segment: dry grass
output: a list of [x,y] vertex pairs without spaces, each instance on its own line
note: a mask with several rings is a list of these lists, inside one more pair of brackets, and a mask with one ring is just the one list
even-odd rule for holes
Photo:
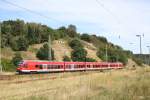
[[[53,48],[55,52],[54,53],[56,61],[63,61],[63,56],[66,55],[70,57],[71,56],[71,52],[72,50],[69,46],[66,40],[60,39],[58,40],[53,41],[52,45],[52,49]],[[27,51],[21,51],[21,52],[23,59],[32,60],[37,60],[36,55],[36,53],[40,47],[42,47],[44,43],[40,43],[42,44],[36,44],[30,45]],[[87,55],[88,57],[96,59],[97,61],[101,61],[96,55],[97,50],[96,47],[95,47],[91,44],[87,42],[83,41],[82,41],[84,45],[84,46],[88,53]],[[10,48],[2,48],[2,58],[9,59],[11,60],[14,55],[15,52]]]
[[11,48],[2,48],[1,51],[1,57],[5,59],[12,59],[12,58],[14,54],[14,53]]
[[56,61],[63,61],[63,56],[66,55],[70,57],[71,56],[71,52],[72,50],[69,46],[67,42],[67,41],[60,39],[61,40],[57,40],[53,41],[53,43],[52,48],[53,48],[55,52],[54,53]]
[[[64,75],[69,76],[72,74],[79,74],[69,77],[63,78],[59,78],[52,80],[45,80],[33,81],[24,83],[16,84],[17,83],[9,84],[2,84],[3,82],[0,83],[0,99],[3,100],[149,100],[150,98],[150,85],[149,87],[150,81],[150,68],[146,68],[140,69],[142,68],[138,68],[135,70],[129,70],[125,69],[121,70],[113,70],[105,72],[92,73],[88,72],[82,72],[85,73],[91,73],[89,74],[79,75],[82,73],[62,73],[58,75],[61,77]],[[22,76],[15,80],[25,80],[26,78],[30,78],[32,77]],[[40,76],[35,76],[31,78],[39,77]]]

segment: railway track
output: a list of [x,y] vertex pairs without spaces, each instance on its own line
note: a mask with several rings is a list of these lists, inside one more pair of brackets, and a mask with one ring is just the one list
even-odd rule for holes
[[32,74],[20,75],[14,74],[16,75],[0,75],[0,80],[3,80],[3,82],[0,82],[0,84],[18,84],[30,82],[34,81],[45,80],[54,80],[60,78],[65,78],[84,75],[95,73],[99,73],[99,71],[95,71],[93,72],[72,72],[68,73],[70,72],[64,73],[55,73],[41,74]]

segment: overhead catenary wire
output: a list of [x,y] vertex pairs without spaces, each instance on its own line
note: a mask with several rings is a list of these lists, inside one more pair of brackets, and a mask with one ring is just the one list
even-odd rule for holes
[[33,14],[40,16],[49,20],[51,20],[59,23],[64,24],[62,21],[55,19],[51,17],[47,16],[35,11],[25,7],[19,5],[15,3],[9,2],[11,1],[3,0],[1,1],[3,2],[16,7],[24,10]]
[[119,25],[121,23],[119,18],[111,11],[107,8],[105,6],[100,0],[96,0],[97,4],[107,12],[116,20]]

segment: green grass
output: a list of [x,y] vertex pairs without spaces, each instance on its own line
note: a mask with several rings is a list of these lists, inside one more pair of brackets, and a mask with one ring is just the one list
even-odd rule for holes
[[1,59],[3,70],[3,71],[12,72],[16,71],[16,66],[10,61],[12,60],[5,59]]

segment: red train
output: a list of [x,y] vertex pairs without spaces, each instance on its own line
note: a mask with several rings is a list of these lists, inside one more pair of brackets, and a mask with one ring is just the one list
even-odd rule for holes
[[120,69],[124,67],[122,63],[118,62],[111,63],[109,62],[57,62],[41,61],[26,60],[19,62],[19,67],[17,68],[17,72],[22,73],[33,73],[48,72],[57,72],[72,71],[82,71],[95,70],[110,69]]

